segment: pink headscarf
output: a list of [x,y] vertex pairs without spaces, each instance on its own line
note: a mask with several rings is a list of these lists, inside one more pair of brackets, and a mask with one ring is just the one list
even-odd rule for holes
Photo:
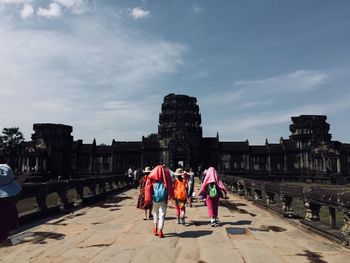
[[152,189],[153,183],[155,183],[158,181],[162,182],[167,190],[168,194],[168,199],[172,198],[174,193],[173,188],[173,183],[171,178],[169,169],[162,165],[157,165],[151,172],[148,176],[145,188],[145,205],[146,205],[152,202]]
[[206,188],[207,184],[214,183],[215,183],[218,188],[219,188],[227,194],[227,191],[222,181],[218,175],[216,170],[212,167],[211,167],[207,170],[206,175],[200,190],[199,192],[200,194],[206,190]]

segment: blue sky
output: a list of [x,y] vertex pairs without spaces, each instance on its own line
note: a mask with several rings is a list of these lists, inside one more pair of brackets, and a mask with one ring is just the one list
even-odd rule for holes
[[142,136],[157,132],[158,118],[163,97],[169,93],[184,94],[197,97],[202,117],[203,134],[210,137],[215,136],[218,130],[221,141],[239,141],[248,139],[251,144],[264,144],[266,138],[271,142],[278,142],[280,137],[288,138],[290,117],[305,114],[327,114],[334,140],[350,142],[350,125],[348,116],[350,108],[350,1],[302,0],[219,0],[215,1],[203,0],[153,0],[136,1],[98,0],[0,0],[0,89],[2,100],[1,127],[19,127],[29,141],[33,123],[58,123],[72,125],[74,140],[83,139],[85,143],[91,143],[94,137],[98,143],[110,144],[113,140],[141,140]]

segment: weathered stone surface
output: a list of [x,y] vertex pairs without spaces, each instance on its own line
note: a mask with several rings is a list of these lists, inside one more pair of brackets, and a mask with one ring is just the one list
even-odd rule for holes
[[293,224],[264,210],[254,206],[243,198],[229,194],[229,200],[223,200],[232,204],[219,207],[219,227],[210,227],[206,207],[195,198],[192,208],[187,208],[186,226],[176,224],[174,205],[170,201],[164,230],[165,238],[160,239],[152,234],[153,224],[151,220],[142,220],[144,212],[135,207],[138,190],[132,189],[115,198],[47,222],[26,230],[18,234],[37,233],[25,238],[27,242],[22,243],[12,246],[0,248],[0,262],[43,262],[47,263],[54,262],[60,263],[73,262],[140,262],[144,263],[153,262],[247,262],[306,262],[314,255],[327,262],[346,262],[350,255],[350,251],[343,248],[319,236],[301,230]]

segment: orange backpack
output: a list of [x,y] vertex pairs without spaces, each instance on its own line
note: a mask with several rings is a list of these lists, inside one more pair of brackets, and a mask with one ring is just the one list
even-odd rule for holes
[[186,200],[187,198],[187,181],[184,179],[181,181],[176,178],[175,183],[174,191],[174,195],[175,199],[182,200]]

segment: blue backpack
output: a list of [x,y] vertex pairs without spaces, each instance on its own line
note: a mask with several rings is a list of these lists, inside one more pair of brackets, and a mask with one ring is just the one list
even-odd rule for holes
[[156,182],[153,186],[153,192],[154,190],[153,197],[153,201],[157,203],[161,202],[166,200],[168,195],[167,191],[163,183],[161,182]]

